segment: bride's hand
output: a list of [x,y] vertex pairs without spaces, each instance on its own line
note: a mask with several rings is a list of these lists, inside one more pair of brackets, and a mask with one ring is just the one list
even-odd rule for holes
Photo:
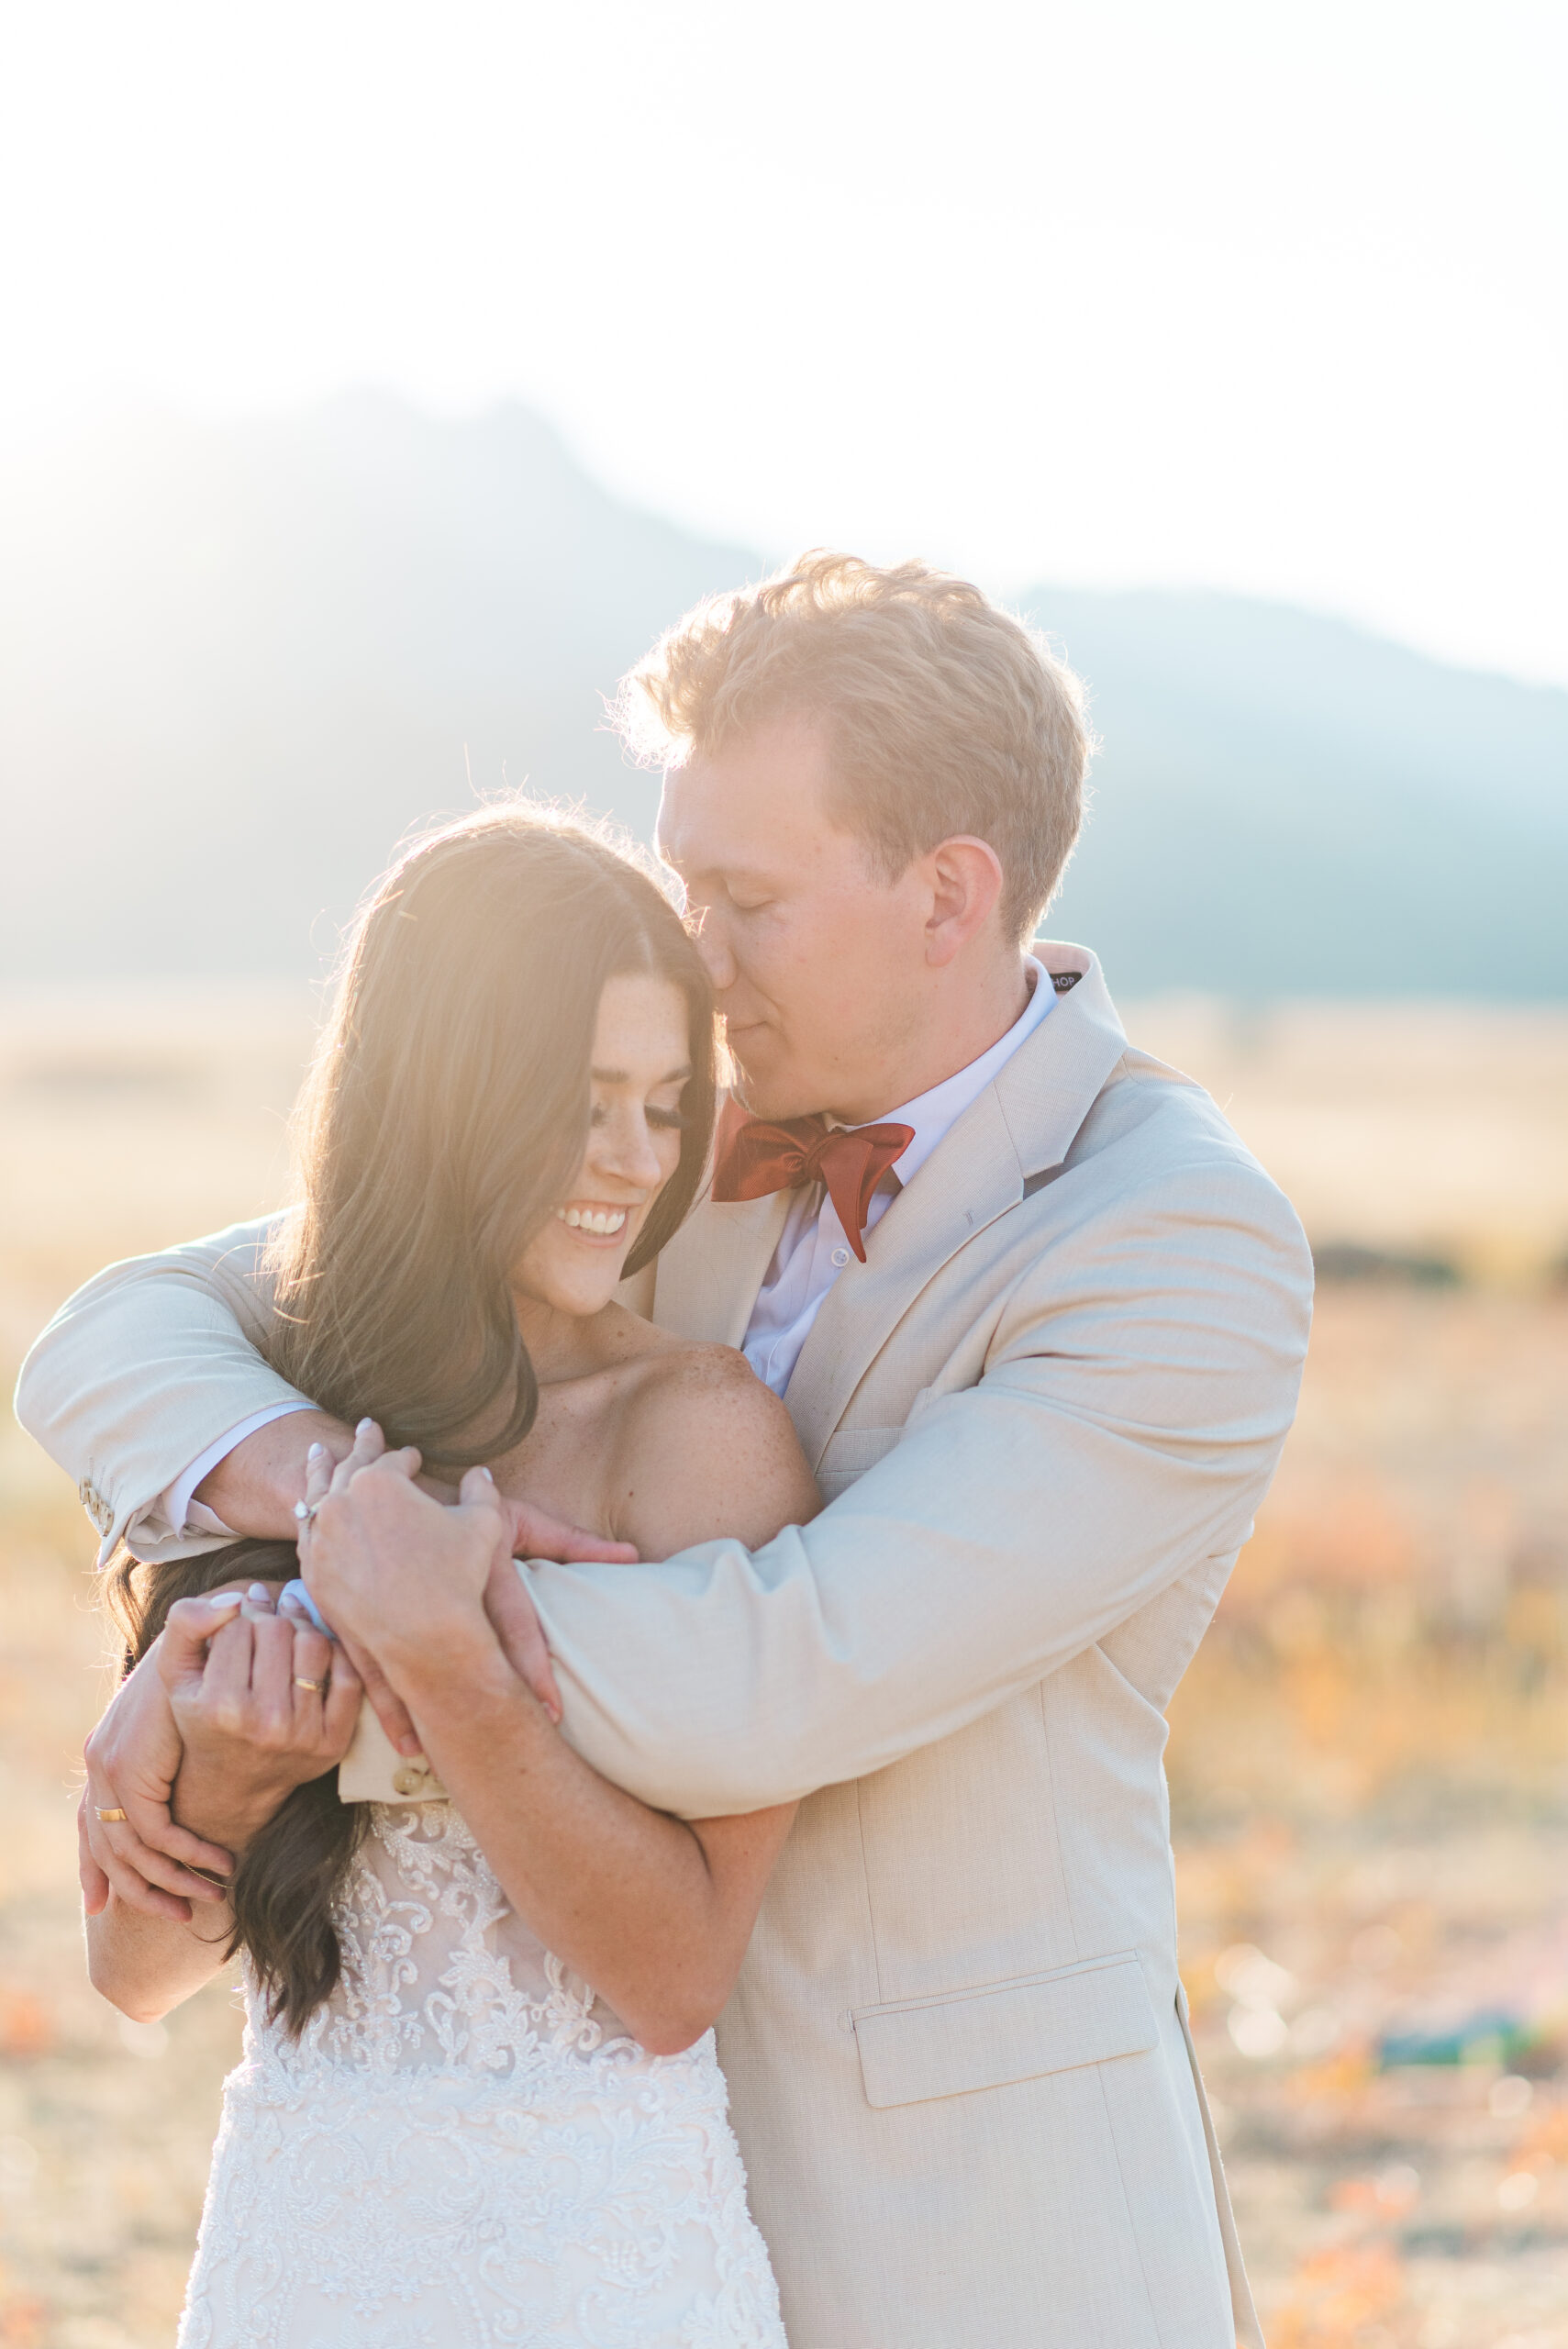
[[159,1668],[183,1747],[173,1800],[183,1818],[237,1852],[240,1849],[297,1786],[326,1775],[347,1751],[363,1693],[353,1665],[309,1622],[275,1610],[270,1590],[258,1583],[249,1591],[187,1599],[172,1606],[159,1649]]
[[311,1464],[300,1547],[302,1572],[312,1599],[350,1652],[363,1651],[395,1680],[397,1663],[495,1640],[484,1608],[486,1586],[499,1562],[510,1560],[509,1529],[488,1470],[472,1470],[463,1479],[457,1506],[445,1506],[417,1489],[420,1455],[413,1447],[388,1453],[375,1425],[362,1421],[350,1455],[335,1468],[323,1457]]
[[[487,1470],[470,1470],[457,1497],[459,1504],[499,1508],[504,1536],[495,1547],[484,1596],[484,1607],[509,1664],[557,1724],[563,1708],[543,1631],[524,1576],[513,1561],[533,1557],[566,1563],[637,1563],[636,1548],[580,1528],[528,1500],[498,1495]],[[345,1489],[361,1470],[384,1459],[391,1472],[404,1476],[418,1460],[414,1452],[387,1455],[379,1428],[365,1420],[356,1431],[354,1447],[341,1475],[324,1448],[313,1453],[307,1471],[306,1507],[317,1509],[331,1491]],[[394,1746],[407,1755],[418,1752],[420,1742],[406,1707],[393,1690],[378,1660],[353,1632],[327,1614],[348,1648],[364,1681],[366,1694]],[[415,1475],[417,1486],[446,1503],[450,1488],[435,1489],[426,1475]]]

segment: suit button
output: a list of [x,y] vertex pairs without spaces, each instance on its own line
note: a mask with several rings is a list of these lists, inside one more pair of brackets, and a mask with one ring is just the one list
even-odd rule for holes
[[411,1761],[400,1765],[394,1773],[394,1787],[398,1794],[406,1797],[416,1795],[422,1790],[429,1775],[429,1764],[422,1759],[417,1762]]

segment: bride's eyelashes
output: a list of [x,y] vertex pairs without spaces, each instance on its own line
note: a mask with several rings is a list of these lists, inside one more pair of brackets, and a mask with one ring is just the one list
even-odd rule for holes
[[[686,1130],[690,1121],[680,1108],[650,1108],[644,1112],[648,1124],[658,1130],[682,1131]],[[605,1123],[608,1113],[605,1105],[596,1102],[591,1108],[590,1123],[592,1128],[599,1128]]]

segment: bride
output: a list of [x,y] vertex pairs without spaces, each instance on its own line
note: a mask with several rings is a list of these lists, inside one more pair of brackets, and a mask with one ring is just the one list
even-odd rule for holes
[[[139,2019],[165,2012],[243,1950],[248,2015],[244,2059],[228,2080],[180,2349],[575,2349],[631,2343],[692,2349],[784,2349],[775,2284],[747,2203],[710,2027],[730,1990],[794,1808],[689,1824],[651,1810],[596,1775],[557,1734],[547,1663],[519,1667],[493,1628],[485,1597],[514,1575],[506,1496],[516,1488],[653,1558],[725,1532],[757,1546],[819,1505],[785,1411],[734,1353],[668,1337],[614,1301],[616,1284],[657,1252],[695,1197],[714,1123],[713,1016],[702,964],[671,906],[634,865],[584,831],[517,807],[484,811],[417,846],[387,878],[362,917],[306,1103],[303,1202],[276,1241],[277,1368],[323,1408],[361,1423],[349,1458],[314,1454],[298,1547],[253,1542],[154,1566],[126,1559],[112,1581],[141,1684],[157,1686],[183,1742],[173,1802],[180,1823],[236,1857],[222,1907],[154,1918],[111,1897],[87,1925],[94,1982]],[[410,1714],[424,1759],[398,1767],[400,1787],[450,1798],[342,1803],[336,1781],[373,1669]],[[328,1637],[283,1586],[300,1572]],[[420,1487],[461,1476],[455,1505]]]

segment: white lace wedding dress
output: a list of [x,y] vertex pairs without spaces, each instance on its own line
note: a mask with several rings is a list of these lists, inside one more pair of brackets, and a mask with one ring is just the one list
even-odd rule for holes
[[375,1807],[338,1916],[344,1978],[296,2043],[269,2022],[251,1995],[243,2061],[229,2079],[178,2349],[786,2349],[768,2254],[747,2209],[745,2177],[710,2033],[680,2057],[654,2058],[525,1929],[457,1812],[447,1803]]

